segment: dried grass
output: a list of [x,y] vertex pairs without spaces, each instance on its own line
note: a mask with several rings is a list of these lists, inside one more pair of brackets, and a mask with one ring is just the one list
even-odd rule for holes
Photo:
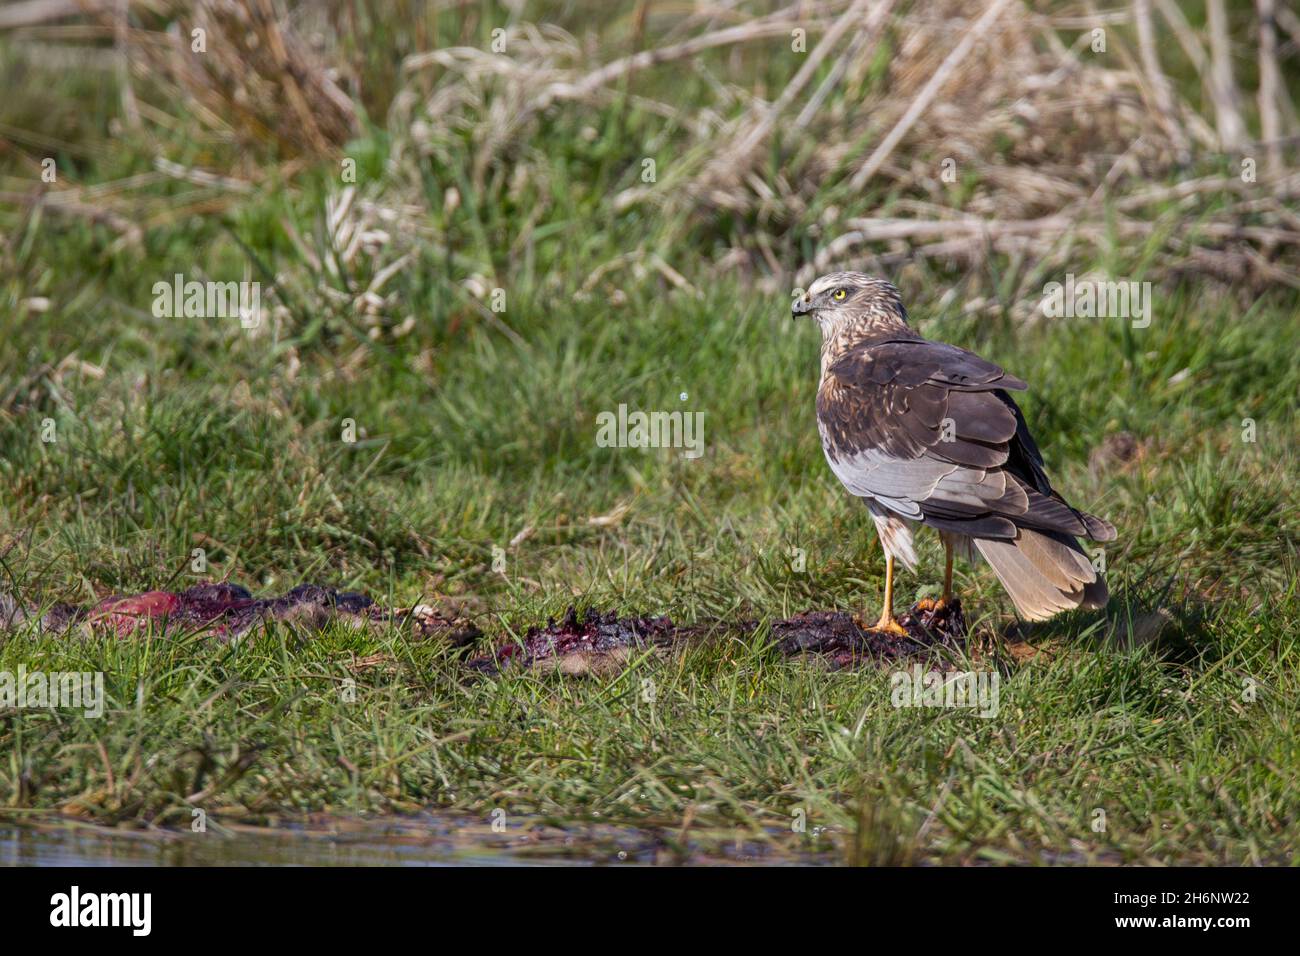
[[[1202,38],[1166,0],[1142,0],[1108,13],[1056,18],[1035,14],[1019,0],[951,0],[913,5],[853,2],[781,9],[745,24],[716,29],[592,67],[570,36],[517,24],[508,60],[476,49],[438,50],[407,62],[412,75],[435,65],[443,70],[433,88],[401,97],[399,116],[418,148],[459,127],[475,131],[475,183],[507,155],[518,164],[544,110],[580,110],[602,105],[613,84],[706,49],[769,42],[796,21],[817,43],[805,62],[825,60],[834,66],[819,85],[806,67],[771,98],[755,97],[736,114],[727,75],[717,75],[718,103],[681,123],[691,138],[660,182],[629,188],[612,199],[618,212],[642,205],[662,206],[682,232],[702,226],[724,209],[754,226],[714,260],[715,270],[746,268],[782,281],[793,235],[821,235],[820,252],[793,277],[796,284],[836,266],[882,267],[922,258],[969,266],[993,252],[1014,254],[1026,264],[1053,265],[1107,252],[1147,250],[1147,273],[1157,277],[1199,272],[1258,285],[1297,284],[1299,249],[1288,205],[1298,193],[1293,150],[1249,140],[1226,55],[1226,26],[1216,15]],[[1155,34],[1166,27],[1204,79],[1214,111],[1206,116],[1180,94],[1167,75]],[[1275,32],[1264,30],[1265,87],[1258,94],[1266,133],[1294,127],[1294,116],[1278,82]],[[867,81],[883,31],[891,51],[885,83]],[[1191,230],[1157,226],[1162,204],[1174,199]],[[864,196],[879,198],[880,219],[840,214]],[[971,188],[964,197],[940,175],[944,159]],[[1195,190],[1151,188],[1181,177],[1197,183]],[[1091,50],[1093,26],[1106,30],[1106,53]],[[680,233],[650,239],[661,253],[684,237]],[[1243,159],[1255,160],[1255,183],[1241,177]],[[1138,50],[1129,49],[1123,28],[1135,28]],[[778,163],[761,163],[774,139]],[[708,72],[709,62],[696,58],[693,69]],[[1062,32],[1084,30],[1072,43]],[[1197,176],[1212,168],[1228,175]]]
[[212,132],[248,147],[272,147],[280,157],[334,155],[359,131],[358,113],[353,102],[336,84],[328,67],[293,30],[284,9],[273,0],[170,0],[158,11],[165,30],[123,29],[112,12],[102,13],[126,46],[134,78],[160,83],[161,90],[183,103]]
[[[1024,283],[1061,264],[1108,257],[1141,262],[1150,277],[1203,273],[1256,287],[1300,284],[1295,113],[1280,77],[1300,24],[1270,0],[1257,0],[1262,27],[1251,37],[1260,66],[1259,139],[1252,139],[1231,60],[1242,55],[1241,37],[1229,38],[1222,0],[1210,0],[1208,28],[1198,33],[1171,0],[1140,0],[1100,13],[1089,4],[1068,15],[1041,15],[1022,0],[831,0],[781,6],[762,14],[725,8],[687,18],[654,37],[642,8],[635,23],[636,51],[606,58],[558,26],[517,21],[507,29],[507,54],[470,46],[447,46],[409,56],[387,120],[392,143],[388,174],[375,201],[404,212],[392,226],[412,235],[428,230],[419,166],[430,155],[461,164],[467,137],[473,153],[467,180],[476,192],[496,182],[545,184],[551,165],[535,142],[546,125],[608,105],[615,97],[672,122],[678,154],[657,182],[628,188],[607,199],[615,215],[641,207],[659,211],[662,226],[619,261],[662,263],[690,289],[696,271],[669,256],[702,232],[715,250],[701,275],[739,269],[765,276],[772,288],[834,267],[889,268],[920,259],[967,267],[995,252],[1015,256]],[[97,14],[131,59],[133,77],[162,76],[206,127],[239,143],[270,145],[280,157],[334,154],[357,130],[357,110],[273,0],[172,0],[154,31]],[[774,51],[804,59],[779,90],[740,86],[726,50]],[[715,90],[712,101],[685,107],[652,96],[642,77],[685,62]],[[1201,74],[1207,111],[1190,102],[1170,79],[1169,61]],[[190,53],[189,29],[200,22],[208,31],[206,56]],[[808,33],[809,53],[786,53],[795,27]],[[811,237],[819,250],[797,270],[792,265]],[[521,233],[545,214],[545,198],[538,198]],[[1106,52],[1091,49],[1094,28],[1105,31]],[[882,50],[889,52],[883,79],[873,73]],[[1243,161],[1254,162],[1255,182],[1242,177]],[[1183,225],[1166,223],[1170,202]]]

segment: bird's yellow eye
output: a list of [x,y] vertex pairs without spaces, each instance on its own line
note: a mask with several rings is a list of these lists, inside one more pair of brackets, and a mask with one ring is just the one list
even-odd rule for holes
[[836,301],[840,301],[844,300],[847,296],[847,292],[843,289],[839,289],[833,293],[833,297]]

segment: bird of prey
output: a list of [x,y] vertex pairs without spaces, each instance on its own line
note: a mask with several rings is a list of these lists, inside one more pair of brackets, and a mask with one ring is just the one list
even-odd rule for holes
[[1069,608],[1105,606],[1108,588],[1077,540],[1113,541],[1116,530],[1106,521],[1071,507],[1050,485],[1041,455],[1010,392],[1024,390],[1027,384],[965,349],[927,340],[911,328],[898,291],[890,282],[859,273],[841,272],[820,276],[792,306],[794,317],[811,316],[822,330],[821,375],[816,404],[821,443],[832,471],[852,494],[865,500],[886,554],[884,609],[874,629],[901,637],[906,633],[893,616],[892,597],[895,560],[915,570],[912,530],[917,524],[937,529],[945,547],[945,576],[940,608],[951,602],[954,551],[974,561],[977,552],[988,562],[1024,619],[1043,620]]

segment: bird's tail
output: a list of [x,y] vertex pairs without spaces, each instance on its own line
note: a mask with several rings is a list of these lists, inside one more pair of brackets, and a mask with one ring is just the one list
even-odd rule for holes
[[974,539],[975,546],[992,568],[1023,617],[1033,621],[1044,620],[1060,612],[1080,607],[1097,608],[1105,606],[1109,596],[1106,584],[1076,539],[1064,533],[1020,528],[1015,539]]

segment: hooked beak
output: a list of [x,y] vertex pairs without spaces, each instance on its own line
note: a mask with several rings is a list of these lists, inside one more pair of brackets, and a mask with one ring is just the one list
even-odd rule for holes
[[813,311],[813,307],[810,299],[806,293],[805,295],[795,300],[792,304],[792,320],[796,319],[800,316]]

